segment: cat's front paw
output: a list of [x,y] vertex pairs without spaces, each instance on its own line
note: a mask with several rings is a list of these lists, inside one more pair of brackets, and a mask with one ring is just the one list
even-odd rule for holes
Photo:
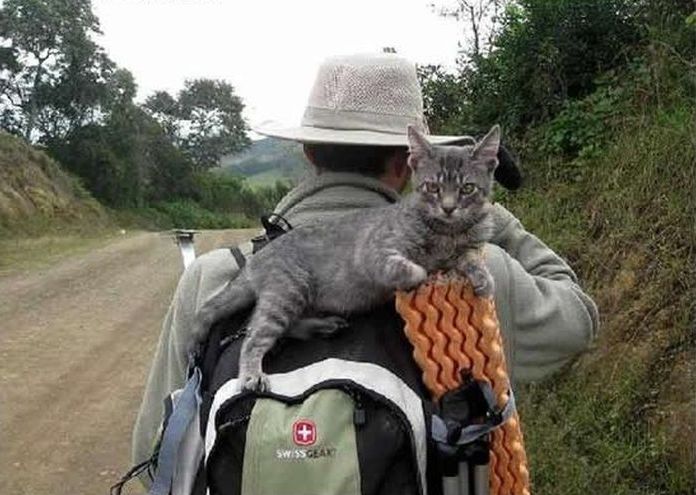
[[415,288],[421,285],[427,280],[428,276],[427,271],[421,266],[415,263],[409,262],[407,269],[406,276],[403,281],[403,286],[399,288],[405,290],[410,290]]
[[484,267],[476,263],[466,263],[461,266],[461,271],[469,280],[473,288],[474,294],[479,297],[487,298],[493,296],[494,292],[494,281],[489,271]]
[[267,375],[261,371],[255,372],[245,372],[241,374],[239,378],[241,383],[242,390],[247,390],[257,392],[266,392],[270,390],[270,383]]
[[428,276],[427,271],[421,266],[401,256],[392,256],[388,261],[388,271],[391,284],[398,290],[402,290],[407,291],[415,288],[425,282]]

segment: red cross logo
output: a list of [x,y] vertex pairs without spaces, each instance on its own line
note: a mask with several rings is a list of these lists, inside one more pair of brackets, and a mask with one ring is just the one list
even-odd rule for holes
[[302,446],[308,446],[313,445],[316,441],[316,427],[314,422],[310,420],[302,419],[297,421],[293,425],[293,440],[295,444]]

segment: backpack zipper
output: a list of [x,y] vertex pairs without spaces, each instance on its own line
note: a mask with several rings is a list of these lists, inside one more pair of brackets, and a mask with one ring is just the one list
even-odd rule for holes
[[362,400],[362,394],[357,391],[352,387],[345,386],[341,388],[343,392],[350,396],[354,403],[353,422],[356,427],[361,427],[365,425],[367,421],[366,411],[364,408]]

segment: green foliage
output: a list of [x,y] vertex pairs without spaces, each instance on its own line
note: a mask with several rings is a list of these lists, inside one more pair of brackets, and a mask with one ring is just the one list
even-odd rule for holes
[[[99,24],[88,0],[8,0],[0,4],[0,125],[6,130],[24,136],[27,141],[44,144],[51,155],[80,177],[87,188],[101,201],[114,208],[143,208],[150,204],[185,204],[197,200],[218,204],[236,202],[238,214],[256,215],[265,204],[245,187],[233,199],[223,200],[220,191],[232,194],[236,191],[224,184],[211,185],[210,179],[201,179],[197,173],[217,165],[221,156],[238,151],[247,145],[246,126],[241,115],[244,105],[227,82],[202,79],[188,81],[176,99],[163,92],[154,94],[143,109],[134,102],[137,86],[130,71],[118,68],[93,40],[99,32]],[[206,225],[226,223],[187,206],[165,208],[170,218],[177,211]],[[208,197],[213,189],[216,195],[214,200]],[[211,211],[221,211],[216,205]]]
[[239,212],[251,216],[255,215],[260,209],[258,202],[251,191],[246,186],[243,179],[236,177],[222,176],[218,176],[208,173],[202,173],[197,176],[197,187],[198,199],[203,207],[219,211]]
[[[628,51],[638,42],[639,32],[635,3],[628,0],[600,0],[589,2],[578,2],[574,0],[520,0],[508,4],[502,17],[498,34],[492,41],[490,54],[463,58],[458,74],[437,74],[433,82],[432,74],[424,78],[426,103],[436,102],[435,106],[429,108],[432,129],[485,129],[493,122],[500,122],[508,132],[520,131],[530,124],[546,120],[563,110],[566,100],[584,97],[596,89],[596,78],[610,69],[621,66]],[[437,104],[446,100],[446,105]]]
[[49,143],[49,152],[70,170],[83,178],[86,186],[98,199],[113,207],[132,207],[141,206],[148,202],[154,202],[193,196],[195,189],[195,180],[193,176],[193,166],[183,153],[172,144],[156,121],[131,102],[132,94],[127,83],[126,88],[120,91],[114,89],[122,101],[113,100],[110,114],[101,125],[95,124],[79,127],[63,139],[55,140]]
[[688,25],[692,27],[696,26],[696,11],[693,11],[686,19],[687,26]]
[[106,128],[96,125],[92,125],[79,128],[70,135],[67,141],[54,144],[50,151],[57,160],[67,165],[68,169],[82,178],[87,188],[100,200],[111,206],[124,206],[137,204],[138,194],[138,187],[135,181],[136,175],[132,173],[132,163],[111,148],[111,135]]
[[290,191],[291,187],[287,181],[277,180],[274,184],[266,185],[260,185],[253,188],[253,190],[257,197],[264,213],[270,213],[282,198]]
[[178,119],[179,114],[178,103],[170,94],[165,91],[157,91],[149,96],[145,102],[144,107],[159,123],[168,136],[176,143],[178,143],[179,124]]
[[637,494],[684,494],[695,493],[693,427],[696,422],[694,308],[693,295],[696,291],[696,232],[692,223],[696,210],[696,171],[696,30],[690,25],[694,2],[679,0],[656,2],[520,0],[509,4],[490,54],[467,59],[454,75],[435,70],[421,74],[431,126],[438,132],[461,132],[501,122],[518,147],[526,175],[526,187],[515,193],[499,193],[500,198],[527,227],[568,259],[600,308],[602,324],[596,349],[576,363],[572,370],[551,382],[527,387],[519,393],[534,494],[575,495],[588,493]]
[[256,224],[243,215],[209,210],[202,207],[196,202],[189,200],[180,200],[182,201],[155,203],[151,208],[156,212],[158,228],[179,228],[218,229],[233,228],[247,228]]
[[85,225],[95,228],[102,228],[111,225],[107,215],[103,209],[84,188],[78,179],[62,170],[56,162],[40,151],[36,150],[19,138],[0,132],[0,236],[31,236],[79,230]]
[[100,104],[105,96],[105,82],[114,65],[92,39],[99,31],[98,21],[92,12],[90,0],[6,0],[0,8],[0,41],[3,46],[3,53],[0,62],[6,70],[0,72],[0,107],[1,123],[4,129],[22,135],[29,141],[35,141],[39,138],[56,138],[93,119],[92,109]]
[[620,494],[692,494],[696,485],[692,470],[695,455],[691,438],[685,432],[694,422],[696,398],[691,382],[696,372],[692,358],[696,348],[692,327],[692,295],[696,289],[696,233],[693,228],[696,152],[693,138],[696,128],[694,101],[683,100],[682,106],[652,112],[639,120],[627,119],[613,130],[611,139],[594,159],[582,161],[581,172],[571,186],[565,178],[565,160],[531,149],[526,157],[531,164],[526,189],[505,198],[505,202],[527,227],[568,258],[599,306],[603,320],[597,349],[575,366],[573,372],[551,382],[523,390],[521,408],[535,493],[578,495],[590,492]]
[[196,175],[193,195],[195,199],[185,198],[177,200],[160,200],[143,207],[120,209],[115,215],[120,223],[138,228],[153,229],[189,228],[207,229],[244,228],[260,225],[259,219],[261,215],[270,213],[279,200],[288,192],[289,186],[281,181],[273,185],[251,189],[242,178],[236,177],[214,175],[208,172],[203,172]]
[[568,100],[561,111],[555,117],[542,127],[545,133],[542,149],[550,154],[563,156],[571,158],[578,157],[585,159],[596,158],[610,135],[611,126],[623,110],[619,93],[615,88],[608,85],[580,100]]
[[288,192],[289,187],[286,183],[279,181],[273,185],[260,187],[254,189],[250,188],[242,178],[223,175],[216,175],[205,173],[197,176],[197,189],[199,202],[205,208],[216,211],[227,212],[235,212],[243,214],[250,218],[257,219],[263,214],[270,213],[278,201]]
[[443,134],[458,134],[470,124],[463,118],[466,114],[467,95],[462,73],[449,73],[440,66],[427,65],[417,67],[418,75],[423,94],[425,117],[431,131],[436,131]]
[[234,94],[234,88],[225,81],[205,79],[185,81],[185,86],[179,93],[176,99],[164,91],[156,92],[147,99],[145,106],[169,134],[175,144],[183,150],[198,170],[203,170],[216,167],[223,156],[240,151],[249,145],[250,141],[246,134],[247,127],[241,115],[244,106],[239,97]]

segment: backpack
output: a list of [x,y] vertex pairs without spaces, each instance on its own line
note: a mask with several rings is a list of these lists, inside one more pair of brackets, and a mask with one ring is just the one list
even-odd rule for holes
[[[315,336],[307,340],[282,338],[263,360],[270,380],[270,393],[241,391],[237,381],[238,360],[247,322],[253,308],[215,322],[197,352],[191,357],[187,385],[166,400],[163,433],[152,460],[134,468],[111,491],[117,494],[127,479],[157,464],[150,494],[159,495],[427,495],[443,494],[443,476],[457,476],[458,445],[466,442],[480,465],[488,462],[485,434],[509,416],[509,411],[497,411],[486,388],[471,382],[436,405],[421,380],[422,372],[412,357],[413,350],[404,333],[404,324],[392,301],[366,313],[349,316],[348,327],[331,336]],[[253,239],[254,253],[286,230],[263,218],[267,234]],[[462,426],[473,417],[494,419],[471,427],[484,442],[475,443]],[[230,249],[240,268],[246,262],[242,252],[237,247]],[[443,414],[442,405],[453,404],[457,414]],[[456,417],[456,422],[441,418]],[[469,404],[484,405],[472,409]]]
[[271,379],[271,393],[239,392],[235,379],[242,338],[241,332],[234,331],[243,315],[215,324],[203,351],[201,391],[201,434],[205,439],[204,484],[211,494],[272,494],[276,493],[380,495],[437,493],[427,489],[429,413],[426,409],[429,395],[420,381],[421,371],[412,360],[410,347],[403,335],[403,323],[391,304],[349,319],[349,327],[332,337],[316,337],[309,340],[283,339],[269,354],[263,365]]

